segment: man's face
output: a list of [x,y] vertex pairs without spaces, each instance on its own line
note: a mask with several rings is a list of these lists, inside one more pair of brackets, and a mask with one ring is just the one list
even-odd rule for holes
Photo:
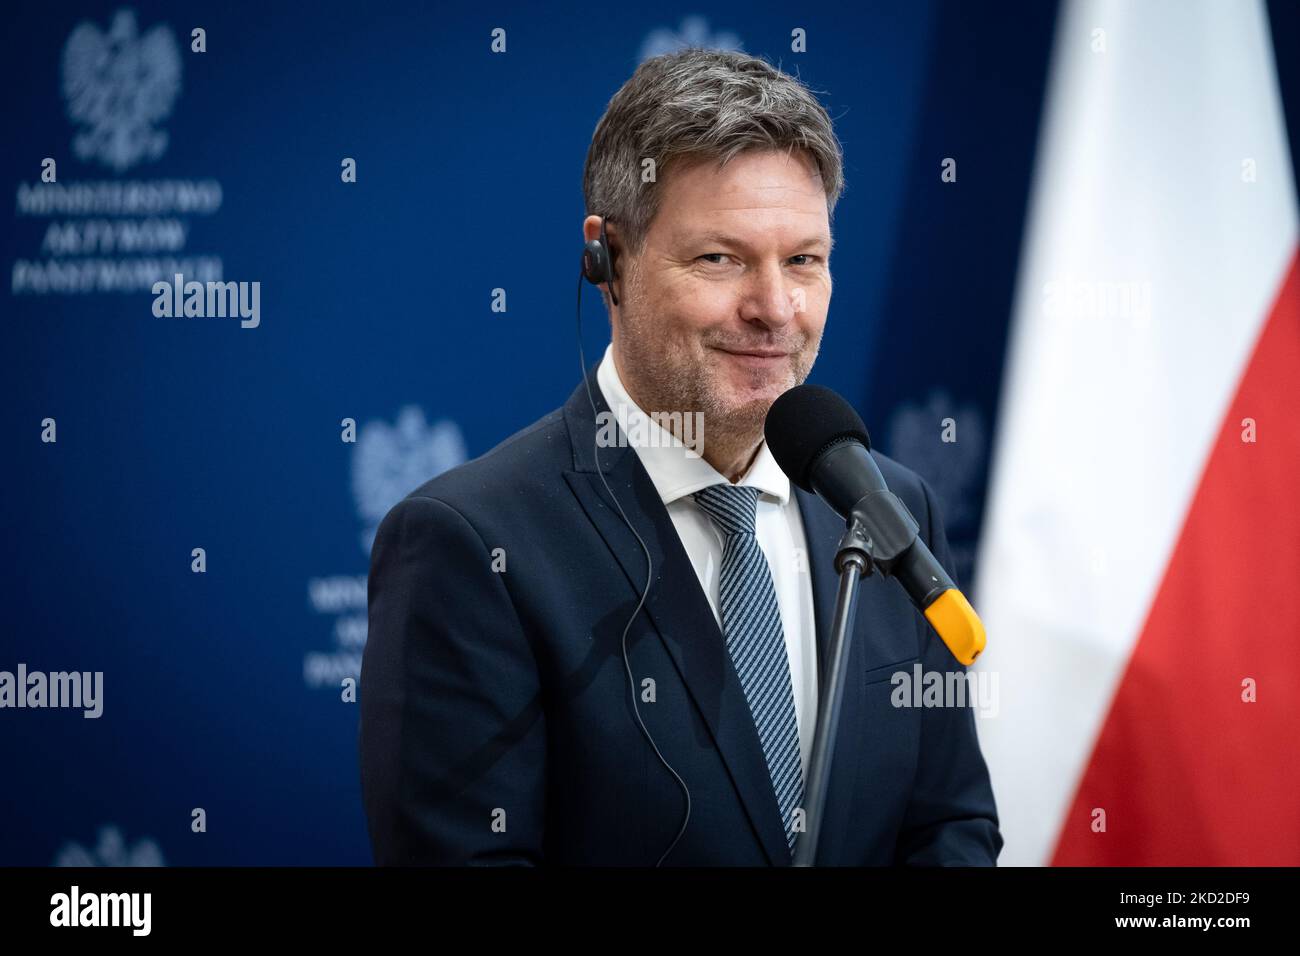
[[825,193],[814,164],[800,151],[743,152],[719,171],[713,161],[672,168],[658,187],[665,191],[640,256],[616,259],[618,306],[614,317],[613,343],[619,371],[631,394],[646,411],[703,411],[714,435],[754,436],[777,396],[806,379],[818,352],[832,289],[829,261],[831,241]]

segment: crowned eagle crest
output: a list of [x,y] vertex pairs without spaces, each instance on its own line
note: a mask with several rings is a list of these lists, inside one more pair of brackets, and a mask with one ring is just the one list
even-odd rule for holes
[[79,22],[68,38],[62,56],[62,87],[70,119],[80,128],[73,140],[73,153],[84,162],[97,161],[120,173],[143,160],[157,160],[168,146],[168,133],[154,127],[170,114],[180,90],[181,60],[174,34],[168,26],[158,25],[139,36],[133,10],[118,10],[107,33],[89,21]]

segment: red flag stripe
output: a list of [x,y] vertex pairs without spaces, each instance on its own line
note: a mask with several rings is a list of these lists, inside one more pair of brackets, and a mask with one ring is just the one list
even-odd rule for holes
[[[1054,865],[1300,865],[1300,523],[1300,258],[1293,257],[1279,294],[1259,336],[1219,432],[1162,581],[1111,705],[1061,830],[1053,858]],[[1255,442],[1243,441],[1244,419],[1254,420]],[[1246,680],[1255,682],[1256,701],[1242,701]],[[1104,831],[1097,830],[1098,810],[1104,811]]]

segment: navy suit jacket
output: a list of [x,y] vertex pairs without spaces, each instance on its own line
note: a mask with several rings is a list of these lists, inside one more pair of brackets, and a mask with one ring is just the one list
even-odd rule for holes
[[[595,420],[582,382],[565,405],[485,454],[426,483],[397,504],[381,522],[371,554],[368,636],[361,677],[359,742],[362,792],[375,861],[380,864],[523,864],[654,865],[681,827],[687,803],[679,785],[652,751],[634,715],[620,637],[646,582],[646,557],[610,500],[595,469]],[[964,671],[896,582],[876,574],[862,580],[817,865],[993,865],[1002,844],[988,773],[979,749],[971,707],[891,707],[891,676],[920,662],[926,671]],[[642,721],[691,794],[689,825],[664,865],[792,865],[778,806],[752,716],[713,614],[664,504],[632,447],[600,448],[605,477],[651,553],[654,581],[626,641]],[[795,488],[803,518],[814,597],[820,683],[823,688],[837,578],[832,562],[845,523],[818,498]],[[951,575],[951,557],[931,491],[915,473],[873,451],[887,483],[913,513],[930,548]],[[588,380],[599,410],[607,409],[592,369]],[[654,702],[641,698],[644,679],[654,680]]]

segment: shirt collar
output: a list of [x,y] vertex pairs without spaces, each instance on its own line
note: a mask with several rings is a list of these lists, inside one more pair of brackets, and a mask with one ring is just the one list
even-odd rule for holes
[[[598,384],[620,427],[620,441],[625,441],[629,426],[645,435],[648,441],[635,443],[633,447],[665,505],[709,486],[729,482],[704,459],[691,452],[643,411],[631,398],[618,373],[613,357],[611,344],[606,349],[597,373]],[[763,493],[775,498],[784,506],[790,498],[790,482],[773,457],[764,440],[749,469],[737,484],[756,487]]]

